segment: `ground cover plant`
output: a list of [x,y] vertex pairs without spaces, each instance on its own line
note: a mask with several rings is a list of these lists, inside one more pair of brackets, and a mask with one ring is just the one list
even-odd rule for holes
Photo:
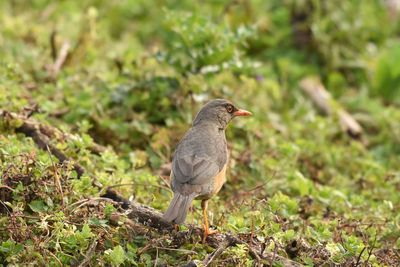
[[[395,1],[242,0],[238,1],[115,1],[89,0],[81,1],[0,1],[0,212],[0,265],[5,266],[182,266],[301,266],[400,266],[400,109],[399,12]],[[203,104],[214,98],[225,98],[254,113],[250,119],[234,121],[226,130],[231,157],[228,169],[228,181],[219,194],[209,202],[210,224],[221,232],[202,244],[199,227],[202,221],[200,202],[195,201],[186,222],[178,231],[155,223],[173,196],[168,184],[171,156],[178,142]],[[331,96],[320,107],[304,88],[304,80]],[[343,110],[360,128],[355,135],[343,120]]]

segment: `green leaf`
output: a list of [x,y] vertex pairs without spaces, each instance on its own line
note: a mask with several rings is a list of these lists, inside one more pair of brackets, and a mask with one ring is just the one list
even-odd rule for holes
[[277,211],[279,207],[279,203],[277,199],[273,198],[274,199],[269,200],[269,202],[268,202],[270,206],[272,212],[276,212]]
[[107,202],[106,205],[105,209],[104,210],[104,214],[107,218],[108,217],[115,211],[116,211],[115,207],[111,204]]
[[31,211],[38,212],[43,212],[47,211],[48,207],[40,200],[34,200],[30,202],[29,207],[33,210]]
[[299,189],[300,193],[302,196],[308,194],[309,194],[309,187],[308,183],[306,179],[302,174],[301,172],[296,171],[296,176]]
[[307,264],[308,267],[313,267],[314,266],[313,262],[311,258],[307,258],[303,261]]
[[53,208],[54,206],[54,204],[51,198],[49,196],[46,200],[46,203],[48,207]]
[[85,223],[82,229],[81,233],[84,238],[90,238],[94,236],[94,234],[92,233],[90,228],[88,224]]
[[113,266],[118,266],[122,264],[124,262],[125,258],[125,252],[123,248],[119,245],[115,247],[113,248],[115,249],[105,251],[106,254],[108,254],[110,260]]
[[314,238],[318,238],[318,233],[316,232],[315,231],[312,227],[309,226],[308,229],[311,234]]
[[340,243],[337,243],[337,246],[342,254],[344,254],[346,251]]
[[107,223],[109,222],[106,220],[101,220],[97,218],[90,218],[88,222],[89,222],[89,225],[93,225],[97,226],[108,227]]
[[284,264],[279,261],[275,261],[273,265],[275,267],[284,267]]

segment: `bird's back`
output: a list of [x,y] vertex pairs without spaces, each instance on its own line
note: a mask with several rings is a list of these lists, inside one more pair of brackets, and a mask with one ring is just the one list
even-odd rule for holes
[[172,164],[172,177],[171,184],[174,191],[176,190],[182,194],[191,194],[200,188],[204,183],[209,182],[219,173],[223,170],[227,160],[226,142],[225,135],[225,131],[221,131],[211,125],[207,127],[203,125],[202,127],[193,126],[184,136],[178,146],[175,152]]

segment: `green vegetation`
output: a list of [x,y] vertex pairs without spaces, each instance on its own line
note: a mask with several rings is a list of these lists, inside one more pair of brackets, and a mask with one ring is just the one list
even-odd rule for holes
[[[4,112],[0,120],[0,168],[1,174],[0,265],[5,266],[76,266],[87,258],[89,265],[130,266],[177,266],[193,260],[203,260],[213,249],[196,238],[171,245],[172,234],[164,235],[156,231],[139,234],[124,222],[112,223],[109,216],[119,208],[98,198],[107,186],[122,185],[116,189],[126,197],[161,211],[165,210],[172,196],[163,173],[179,140],[189,127],[194,115],[208,99],[225,98],[254,113],[251,118],[237,119],[228,127],[227,136],[232,149],[227,183],[218,195],[209,202],[211,224],[223,232],[247,235],[251,233],[266,244],[264,249],[309,266],[369,264],[375,266],[395,266],[400,264],[400,38],[400,16],[386,1],[368,0],[361,1],[319,0],[160,1],[136,0],[117,1],[90,0],[80,1],[0,1],[0,109],[26,116],[37,103],[38,107],[30,117],[33,121],[59,129],[49,143],[74,160],[61,162],[47,150],[40,149],[32,139],[19,131],[22,121]],[[320,114],[308,96],[300,89],[299,81],[309,75],[318,76],[331,94],[364,128],[361,137],[353,138],[342,131],[338,117]],[[252,266],[255,262],[244,244],[228,248],[212,263],[216,266]],[[196,200],[186,222],[201,225],[200,203]],[[68,43],[68,53],[59,70],[54,63]],[[107,146],[106,150],[96,154],[90,149],[95,143]],[[89,172],[80,176],[73,167],[76,161]]]

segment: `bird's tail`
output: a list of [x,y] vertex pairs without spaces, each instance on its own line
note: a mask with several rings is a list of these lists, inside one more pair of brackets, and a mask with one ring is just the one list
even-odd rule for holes
[[185,220],[191,203],[195,197],[195,195],[193,194],[185,196],[177,192],[175,192],[175,194],[167,210],[164,214],[163,216],[163,220],[177,224],[183,223]]

